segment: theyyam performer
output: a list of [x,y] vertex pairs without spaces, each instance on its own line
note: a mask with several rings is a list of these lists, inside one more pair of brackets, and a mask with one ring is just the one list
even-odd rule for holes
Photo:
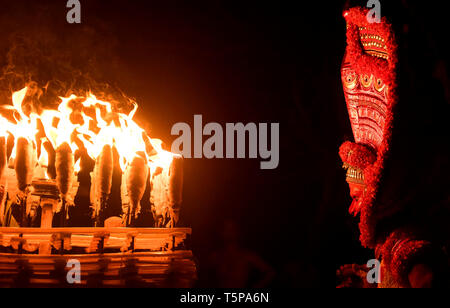
[[[354,6],[349,4],[343,13],[346,23],[347,46],[341,69],[343,89],[354,140],[344,142],[338,151],[347,174],[352,202],[348,212],[359,219],[360,240],[363,246],[374,250],[374,258],[381,262],[377,284],[369,284],[367,280],[368,269],[365,264],[361,266],[353,265],[341,267],[338,271],[338,287],[435,287],[448,286],[448,257],[447,252],[450,233],[448,229],[449,198],[448,189],[450,173],[447,158],[439,161],[439,157],[448,157],[448,136],[442,126],[449,125],[438,121],[430,122],[426,115],[437,111],[432,109],[433,104],[420,100],[418,93],[426,93],[419,84],[417,89],[409,86],[410,76],[403,74],[408,52],[403,43],[404,33],[391,24],[387,17],[383,16],[379,22],[374,22],[367,18],[369,10],[363,6]],[[418,75],[417,81],[425,80],[428,76]]]

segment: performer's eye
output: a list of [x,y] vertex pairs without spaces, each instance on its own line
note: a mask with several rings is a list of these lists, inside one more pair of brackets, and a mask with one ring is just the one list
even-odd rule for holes
[[375,83],[375,89],[380,92],[384,90],[385,86],[385,85],[382,79],[377,79]]
[[346,72],[348,73],[344,74],[343,81],[345,87],[349,89],[353,89],[356,87],[357,81],[357,77],[356,73],[352,72]]
[[361,74],[360,80],[361,84],[366,88],[370,87],[370,86],[372,82],[373,76],[370,76],[366,74],[362,75]]

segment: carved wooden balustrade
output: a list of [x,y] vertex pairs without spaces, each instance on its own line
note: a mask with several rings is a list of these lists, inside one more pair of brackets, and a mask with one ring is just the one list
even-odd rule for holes
[[[196,267],[192,253],[189,249],[189,241],[192,229],[186,228],[161,229],[153,228],[56,228],[51,229],[25,228],[0,228],[0,286],[49,287],[76,286],[107,287],[132,286],[155,287],[189,287],[193,285],[196,279]],[[66,264],[71,260],[78,260],[81,265],[81,284],[69,284],[66,279],[67,273],[72,268]]]

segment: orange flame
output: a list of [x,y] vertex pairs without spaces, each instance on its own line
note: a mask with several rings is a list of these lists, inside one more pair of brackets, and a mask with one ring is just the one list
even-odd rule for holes
[[[144,131],[133,119],[139,106],[134,102],[134,108],[127,114],[115,112],[111,103],[99,100],[90,92],[85,98],[74,95],[67,97],[60,97],[61,101],[57,109],[45,109],[39,115],[32,111],[28,116],[23,110],[22,104],[27,94],[27,87],[12,94],[12,106],[4,107],[15,111],[15,124],[0,116],[0,137],[5,136],[9,133],[13,135],[16,141],[21,136],[36,144],[36,136],[38,132],[38,119],[42,123],[46,138],[52,145],[56,149],[64,143],[68,143],[74,154],[78,147],[75,138],[81,141],[91,159],[96,160],[105,145],[115,146],[119,155],[120,166],[123,172],[139,153],[143,153],[147,158],[148,164],[153,172],[159,167],[165,169],[169,168],[175,154],[169,152],[162,149],[162,141],[145,136]],[[48,167],[48,153],[41,144],[40,155],[38,162],[39,166]],[[146,144],[148,140],[157,153],[146,153]],[[81,168],[79,159],[74,167],[77,174]]]
[[[49,159],[48,153],[44,146],[41,146],[41,153],[39,157],[38,162],[39,166],[43,168],[47,168],[48,167]],[[43,138],[44,140],[46,139],[44,138]]]
[[81,159],[78,159],[76,163],[75,162],[74,170],[76,175],[78,175],[78,174],[81,170]]
[[5,137],[7,136],[8,128],[10,123],[4,118],[1,115],[0,117],[0,137]]

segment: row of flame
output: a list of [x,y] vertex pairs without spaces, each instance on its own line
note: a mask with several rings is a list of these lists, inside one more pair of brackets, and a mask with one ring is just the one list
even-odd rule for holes
[[[123,172],[140,151],[146,154],[146,144],[150,144],[154,151],[147,153],[147,161],[152,173],[159,167],[165,169],[169,167],[175,155],[162,149],[162,140],[150,138],[145,132],[133,119],[138,107],[136,102],[132,111],[128,114],[114,112],[111,103],[99,100],[92,93],[85,97],[79,97],[75,95],[68,97],[61,97],[61,102],[56,110],[46,109],[37,114],[34,110],[27,115],[22,105],[29,89],[26,87],[12,94],[12,105],[2,107],[14,111],[14,122],[0,116],[0,137],[7,137],[8,133],[14,136],[16,142],[20,138],[25,138],[34,146],[36,155],[40,153],[37,159],[38,164],[45,169],[48,165],[48,153],[43,145],[44,141],[49,141],[55,150],[66,142],[74,154],[79,147],[74,140],[74,136],[82,142],[88,154],[92,159],[96,160],[105,146],[115,146],[120,158],[120,166]],[[38,124],[42,123],[45,135],[41,140],[39,150],[36,138],[38,132]],[[82,108],[76,111],[71,107],[74,101],[80,102]],[[80,172],[80,158],[75,165],[75,171]],[[17,152],[14,148],[10,156],[14,159]],[[75,114],[79,121],[75,124],[73,120]],[[91,111],[89,116],[87,110]]]

